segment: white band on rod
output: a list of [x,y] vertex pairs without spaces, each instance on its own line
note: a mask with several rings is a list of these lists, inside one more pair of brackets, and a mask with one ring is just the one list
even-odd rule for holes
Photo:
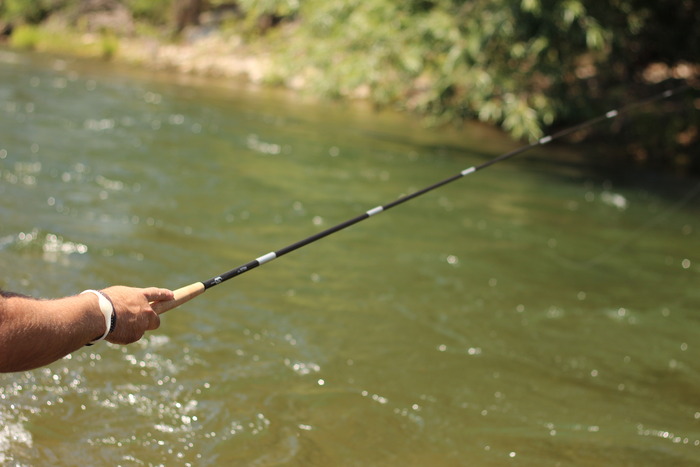
[[370,217],[377,214],[382,212],[383,210],[383,206],[378,206],[374,208],[367,211],[366,214]]
[[104,316],[105,320],[106,328],[104,335],[90,342],[90,344],[105,339],[111,330],[112,322],[112,317],[114,313],[114,308],[112,302],[102,293],[96,290],[89,289],[84,291],[79,295],[91,293],[97,296],[100,310]]
[[272,260],[276,258],[276,256],[275,252],[271,252],[267,254],[260,257],[256,259],[260,265],[261,265]]

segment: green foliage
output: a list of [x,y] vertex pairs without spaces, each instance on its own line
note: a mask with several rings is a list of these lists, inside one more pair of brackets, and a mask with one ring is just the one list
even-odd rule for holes
[[322,71],[311,77],[317,87],[332,95],[368,92],[372,99],[382,105],[394,105],[426,114],[438,120],[449,120],[474,117],[501,124],[516,137],[536,137],[540,135],[540,125],[553,122],[557,105],[545,92],[561,82],[574,65],[565,57],[573,51],[598,51],[603,49],[607,34],[578,0],[569,0],[544,7],[539,0],[524,0],[521,5],[506,1],[476,0],[467,3],[459,1],[336,1],[306,0],[302,9],[303,27],[299,30],[305,39],[291,52],[300,59],[290,62],[298,68],[311,67]]
[[152,23],[158,25],[163,25],[167,24],[172,8],[173,0],[125,0],[125,4],[129,7],[134,17],[134,18]]
[[35,49],[39,43],[40,37],[39,31],[35,26],[27,25],[23,25],[15,28],[10,40],[12,46],[20,49],[31,50]]
[[0,4],[0,14],[4,18],[10,21],[18,21],[33,24],[37,24],[47,17],[51,12],[63,7],[72,2],[65,0],[3,0]]
[[10,45],[15,48],[48,52],[55,52],[79,56],[110,59],[116,55],[119,47],[119,38],[113,33],[106,31],[94,36],[93,40],[87,41],[85,36],[81,33],[69,30],[60,30],[44,28],[40,26],[27,24],[21,24],[15,27],[10,39]]
[[119,45],[119,41],[117,37],[112,33],[108,32],[104,32],[100,38],[100,53],[103,58],[108,60],[114,57],[117,52]]
[[298,12],[300,8],[300,2],[303,0],[239,0],[238,3],[243,11],[249,16],[257,17],[265,14],[269,14],[282,17],[292,16]]
[[630,82],[651,59],[694,57],[699,48],[697,32],[690,41],[673,32],[664,33],[656,23],[662,16],[669,31],[673,30],[673,22],[685,22],[691,32],[698,16],[692,8],[693,0],[685,0],[685,13],[679,13],[670,0],[650,4],[641,0],[612,0],[608,2],[585,2],[581,0],[405,0],[304,0],[297,12],[300,24],[293,38],[285,43],[287,75],[301,75],[319,91],[331,96],[368,95],[374,102],[419,112],[437,121],[476,118],[501,125],[516,137],[536,138],[557,118],[598,112],[594,102],[579,96],[597,96],[601,87]]
[[251,35],[258,35],[267,31],[272,25],[274,21],[284,18],[288,19],[296,16],[300,9],[300,2],[304,0],[239,0],[237,3],[246,16],[242,23],[243,31]]

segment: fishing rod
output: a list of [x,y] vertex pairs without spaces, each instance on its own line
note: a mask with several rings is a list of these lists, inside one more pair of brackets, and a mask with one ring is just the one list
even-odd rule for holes
[[534,142],[503,154],[478,165],[470,167],[445,179],[414,192],[403,196],[387,204],[375,207],[355,217],[275,251],[270,252],[217,276],[201,282],[196,282],[175,290],[173,300],[152,303],[152,307],[159,315],[187,302],[211,288],[278,258],[328,236],[413,199],[478,171],[499,163],[573,133],[592,126],[609,119],[613,119],[633,109],[659,100],[666,99],[689,88],[689,84],[678,88],[666,91],[643,100],[637,101],[617,109],[611,110],[602,115],[590,119],[578,124],[540,138]]

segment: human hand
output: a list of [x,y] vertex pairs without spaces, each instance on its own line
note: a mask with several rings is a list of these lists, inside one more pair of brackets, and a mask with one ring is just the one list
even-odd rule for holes
[[158,329],[160,323],[160,318],[150,305],[154,302],[173,299],[173,292],[167,289],[153,287],[145,288],[135,288],[123,286],[111,286],[101,291],[110,298],[113,304],[116,317],[115,329],[106,337],[107,341],[117,344],[128,344],[140,340],[146,331]]

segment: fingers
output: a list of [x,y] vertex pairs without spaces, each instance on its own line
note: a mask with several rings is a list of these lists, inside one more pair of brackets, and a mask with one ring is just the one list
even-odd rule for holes
[[106,339],[110,342],[124,345],[132,343],[141,339],[147,331],[152,331],[160,327],[160,318],[158,314],[148,308],[140,308],[130,309],[126,309],[118,313],[114,332],[108,335]]
[[119,344],[129,344],[142,338],[145,332],[157,329],[160,325],[160,316],[152,309],[152,304],[161,301],[168,301],[174,298],[173,292],[167,289],[155,287],[141,288],[136,288],[121,286],[113,286],[104,290],[110,295],[114,304],[116,316],[116,324],[114,332],[107,337],[108,341]]
[[143,289],[143,293],[149,303],[150,302],[168,300],[172,300],[174,297],[173,291],[162,288],[150,287]]
[[148,314],[148,320],[149,318],[147,329],[149,331],[155,330],[155,329],[159,328],[160,324],[160,318],[158,314],[154,312],[152,312]]
[[[154,287],[143,288],[142,291],[143,295],[149,304],[152,302],[156,302],[166,300],[173,300],[173,292],[167,289]],[[157,329],[160,325],[160,318],[158,314],[150,308],[146,315],[147,321],[146,330],[151,331]]]

